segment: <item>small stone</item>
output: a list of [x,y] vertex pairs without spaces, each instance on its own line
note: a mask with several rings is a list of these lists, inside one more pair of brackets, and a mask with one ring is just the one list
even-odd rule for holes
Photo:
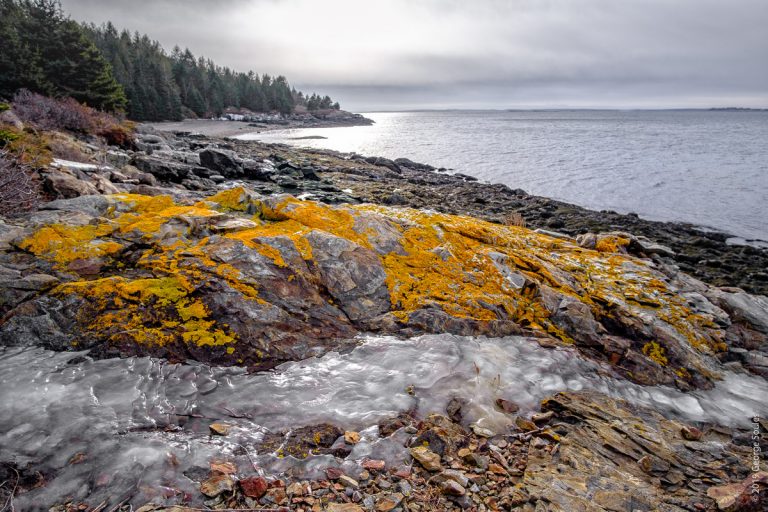
[[227,474],[229,475],[234,474],[238,471],[236,467],[232,462],[221,462],[215,461],[210,463],[210,468],[212,473]]
[[554,411],[546,411],[548,412],[534,414],[531,418],[533,422],[537,424],[541,424],[545,423],[551,419],[554,415]]
[[513,402],[502,398],[497,398],[495,402],[496,406],[504,412],[511,414],[515,413],[519,410],[519,406]]
[[446,412],[449,418],[456,423],[460,423],[463,417],[463,408],[468,404],[467,400],[459,397],[453,397],[451,399],[446,407]]
[[365,459],[362,463],[362,467],[367,470],[381,471],[385,469],[387,463],[383,460],[371,459]]
[[266,492],[269,485],[266,479],[262,477],[254,476],[239,481],[239,484],[245,496],[257,499],[262,497]]
[[450,469],[442,472],[435,478],[445,479],[449,479],[459,483],[462,487],[466,487],[469,483],[469,479],[459,470]]
[[228,435],[230,431],[230,425],[224,423],[220,423],[212,423],[209,427],[210,431],[214,434],[222,436]]
[[456,496],[462,496],[466,493],[466,489],[457,482],[450,479],[442,481],[439,485],[442,492],[447,495]]
[[509,444],[506,440],[502,439],[499,439],[492,443],[499,448],[503,449],[507,447]]
[[234,486],[234,480],[228,475],[214,475],[200,484],[200,492],[206,496],[213,498],[224,492],[229,492],[233,490]]
[[546,447],[549,443],[545,440],[539,437],[535,437],[531,442],[531,446],[535,448],[540,449]]
[[515,418],[515,423],[517,427],[526,432],[532,431],[537,429],[537,426],[533,422],[519,416]]
[[347,444],[354,445],[358,443],[359,443],[361,438],[359,433],[358,432],[350,431],[345,431],[344,434],[344,439]]
[[402,501],[404,497],[401,493],[394,493],[381,497],[376,503],[375,508],[376,512],[388,512],[392,510],[398,506]]
[[303,486],[299,482],[295,482],[287,486],[286,491],[289,495],[296,496],[303,496],[305,491]]
[[406,480],[403,480],[398,483],[398,488],[401,493],[405,496],[409,496],[411,494],[412,488],[411,484]]
[[692,441],[699,441],[703,437],[703,433],[700,429],[693,427],[688,426],[684,426],[681,430],[682,437],[687,440]]
[[348,488],[357,488],[360,486],[359,485],[358,481],[346,475],[341,475],[338,480],[341,484]]
[[341,469],[333,467],[330,467],[325,469],[325,473],[327,478],[330,480],[338,480],[344,473]]
[[405,465],[400,465],[397,469],[394,474],[394,476],[395,476],[402,479],[407,479],[411,477],[412,471],[410,467]]
[[410,448],[410,455],[416,460],[426,469],[430,471],[438,471],[442,469],[442,466],[440,462],[440,456],[423,446],[417,446],[419,447]]
[[364,512],[364,509],[358,505],[353,503],[329,503],[325,509],[328,512]]
[[496,434],[490,430],[480,426],[476,424],[472,424],[471,427],[472,431],[478,436],[486,438],[491,438]]
[[490,463],[488,467],[488,470],[494,474],[505,475],[507,474],[507,471],[500,465],[494,463]]

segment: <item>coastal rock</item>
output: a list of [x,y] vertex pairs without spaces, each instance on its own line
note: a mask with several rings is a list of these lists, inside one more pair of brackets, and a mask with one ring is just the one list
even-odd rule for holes
[[440,462],[440,456],[423,446],[419,446],[410,449],[411,456],[416,460],[426,469],[430,471],[438,471],[442,469],[442,466]]
[[44,174],[44,188],[56,197],[63,198],[72,198],[85,195],[98,195],[100,192],[95,184],[89,181],[83,180],[66,171],[52,171]]
[[[633,407],[623,401],[593,392],[560,393],[544,401],[541,408],[555,414],[555,420],[569,425],[561,434],[558,450],[536,450],[530,452],[522,482],[532,502],[546,502],[560,510],[618,510],[633,509],[683,511],[692,503],[703,503],[706,511],[711,495],[730,495],[734,493],[708,490],[718,482],[742,481],[750,472],[748,461],[752,449],[737,447],[724,435],[696,443],[684,439],[679,433],[684,426],[647,408]],[[703,485],[686,485],[686,476],[700,480]],[[559,489],[570,489],[565,494]]]
[[[720,310],[701,294],[697,297],[647,261],[610,250],[591,250],[517,226],[502,226],[466,217],[371,205],[330,206],[285,195],[264,196],[243,188],[232,188],[207,197],[122,194],[50,203],[30,218],[35,224],[12,249],[35,263],[43,273],[62,272],[62,283],[13,313],[0,332],[15,332],[27,340],[39,338],[26,320],[30,311],[43,311],[43,300],[78,301],[69,340],[100,355],[153,354],[176,360],[193,359],[263,368],[337,348],[363,330],[409,334],[426,332],[497,336],[529,333],[577,346],[589,357],[600,358],[638,382],[671,384],[687,389],[704,386],[717,377],[719,361],[713,355],[725,351],[730,315],[763,329],[762,299],[719,291]],[[127,261],[121,272],[102,276],[104,270]]]
[[199,153],[200,164],[204,167],[213,171],[227,178],[234,178],[241,177],[243,173],[243,168],[240,158],[233,151],[215,148],[207,148]]

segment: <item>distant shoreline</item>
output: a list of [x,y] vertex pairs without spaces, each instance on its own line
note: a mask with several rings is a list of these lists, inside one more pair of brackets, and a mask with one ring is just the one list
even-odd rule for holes
[[339,127],[366,126],[373,124],[372,120],[363,117],[351,118],[335,119],[318,119],[312,122],[301,120],[286,120],[281,123],[256,123],[244,121],[235,121],[215,119],[187,119],[177,122],[165,122],[144,123],[159,131],[164,132],[197,134],[209,137],[227,138],[250,133],[254,133],[303,128],[316,128]]

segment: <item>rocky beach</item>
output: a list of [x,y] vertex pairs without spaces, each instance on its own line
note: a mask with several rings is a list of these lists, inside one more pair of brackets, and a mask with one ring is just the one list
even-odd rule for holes
[[417,162],[222,138],[241,131],[240,122],[222,122],[206,133],[202,122],[136,127],[135,141],[116,148],[60,133],[87,163],[58,158],[38,173],[48,199],[37,210],[0,220],[0,374],[7,411],[0,413],[0,482],[0,497],[22,510],[161,511],[223,510],[372,511],[648,511],[767,510],[768,468],[756,453],[766,449],[768,401],[768,249],[728,243],[729,235],[682,224],[654,222],[632,215],[592,211]]

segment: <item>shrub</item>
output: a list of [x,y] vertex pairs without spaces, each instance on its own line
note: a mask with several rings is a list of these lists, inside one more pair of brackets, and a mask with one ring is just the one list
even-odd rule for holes
[[15,130],[3,127],[0,127],[0,149],[3,148],[12,143],[20,138],[20,134]]
[[0,150],[0,215],[11,216],[36,208],[40,197],[40,184],[33,170],[19,159],[4,150]]
[[526,227],[526,222],[524,218],[520,213],[516,212],[510,212],[512,213],[505,214],[502,218],[502,223],[506,225],[511,226]]
[[90,133],[94,128],[94,119],[89,115],[88,108],[80,104],[76,100],[69,98],[59,100],[40,95],[26,90],[21,90],[15,96],[13,102],[14,111],[23,122],[43,130],[65,130],[82,133]]
[[52,131],[56,130],[88,135],[95,135],[105,138],[108,144],[114,144],[123,147],[129,147],[133,145],[133,125],[104,112],[99,111],[81,104],[72,98],[54,99],[25,90],[21,90],[14,96],[13,107],[14,111],[23,122],[38,129]]
[[0,150],[4,151],[24,164],[36,169],[41,168],[49,164],[52,158],[50,143],[50,139],[45,133],[32,130],[21,130],[8,125],[0,125]]

